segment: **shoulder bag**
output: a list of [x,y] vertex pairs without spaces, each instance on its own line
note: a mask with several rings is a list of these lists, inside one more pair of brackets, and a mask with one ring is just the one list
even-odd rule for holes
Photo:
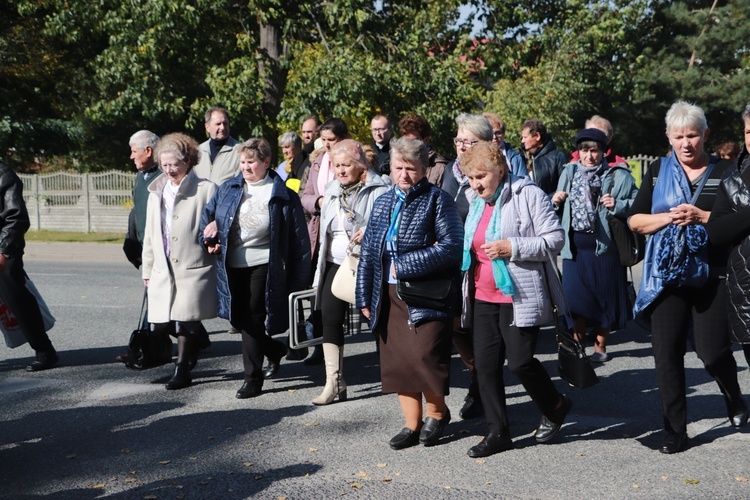
[[351,243],[347,249],[347,254],[336,273],[331,284],[331,293],[336,297],[351,304],[356,304],[356,277],[359,260],[359,252],[354,252],[355,244]]
[[427,278],[397,279],[397,293],[400,299],[404,301],[408,306],[425,308],[437,310],[444,310],[449,309],[449,302],[454,281],[452,277],[442,277],[438,278],[432,277]]
[[151,331],[149,328],[141,329],[147,298],[147,288],[144,295],[137,329],[132,332],[128,344],[128,349],[127,360],[125,364],[128,368],[135,370],[142,370],[166,364],[172,361],[172,340],[167,332]]
[[[558,369],[560,378],[572,386],[583,389],[597,384],[599,380],[585,352],[585,348],[575,337],[572,332],[573,322],[565,298],[561,295],[562,304],[552,304],[556,310],[555,321],[556,334],[558,345]],[[553,300],[553,294],[550,286],[548,273],[545,266],[545,276],[551,300]],[[556,269],[551,252],[547,249],[548,256],[552,269]],[[556,271],[553,276],[561,286],[560,279]]]

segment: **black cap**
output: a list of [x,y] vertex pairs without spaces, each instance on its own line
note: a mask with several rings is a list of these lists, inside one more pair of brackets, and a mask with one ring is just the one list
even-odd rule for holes
[[598,129],[594,128],[588,128],[583,130],[578,133],[575,139],[575,143],[576,147],[583,141],[593,141],[602,144],[606,148],[608,141],[605,133]]

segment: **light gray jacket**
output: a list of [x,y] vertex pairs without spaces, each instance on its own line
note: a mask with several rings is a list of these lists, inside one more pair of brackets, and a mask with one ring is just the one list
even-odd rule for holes
[[[339,208],[340,182],[335,179],[327,184],[324,199],[321,204],[321,219],[319,235],[319,257],[317,261],[313,286],[317,287],[316,300],[317,307],[320,307],[321,301],[322,289],[319,285],[322,278],[326,263],[326,256],[330,243],[328,236],[328,229],[337,215]],[[353,208],[356,215],[353,225],[353,230],[352,234],[361,229],[363,233],[368,223],[375,199],[388,191],[389,186],[374,170],[367,170],[365,184],[356,197]]]
[[[517,292],[512,298],[514,310],[514,324],[519,327],[528,327],[540,325],[552,320],[554,316],[553,303],[562,305],[562,290],[559,279],[556,277],[557,269],[548,256],[548,250],[554,257],[564,245],[564,233],[557,216],[547,195],[528,178],[519,178],[509,173],[510,185],[506,182],[498,201],[502,203],[501,214],[501,239],[508,239],[513,247],[508,269]],[[464,297],[468,296],[468,287],[473,284],[473,266],[464,276]],[[470,305],[465,303],[462,315],[462,325],[466,326],[470,325]]]

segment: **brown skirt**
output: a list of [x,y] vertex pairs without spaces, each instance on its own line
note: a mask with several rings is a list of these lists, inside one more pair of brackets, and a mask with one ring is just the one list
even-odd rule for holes
[[449,382],[451,347],[451,319],[427,321],[416,326],[409,324],[407,305],[397,296],[396,285],[388,285],[388,295],[384,294],[380,310],[381,324],[379,331],[380,357],[382,392],[427,392],[439,395],[449,395]]

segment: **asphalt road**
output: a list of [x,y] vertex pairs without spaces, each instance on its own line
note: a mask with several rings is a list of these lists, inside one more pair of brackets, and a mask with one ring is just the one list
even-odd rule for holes
[[[506,375],[509,415],[516,449],[481,460],[469,459],[465,452],[487,432],[482,420],[462,421],[458,416],[469,378],[456,355],[453,359],[449,404],[455,419],[438,447],[392,451],[386,443],[403,425],[396,396],[380,393],[378,359],[369,332],[347,337],[345,368],[350,400],[320,408],[310,404],[325,382],[323,366],[307,367],[299,362],[284,362],[277,377],[265,383],[266,393],[252,400],[236,400],[233,395],[242,382],[239,337],[225,333],[226,321],[207,321],[213,343],[196,366],[194,386],[178,392],[163,389],[171,371],[168,366],[135,373],[114,362],[136,325],[142,290],[138,272],[124,260],[118,245],[55,245],[30,243],[25,266],[58,320],[50,335],[62,358],[59,368],[34,374],[23,370],[34,354],[26,345],[13,350],[0,346],[0,497],[9,498],[295,498],[750,498],[750,433],[729,427],[721,394],[692,351],[686,355],[690,450],[670,457],[658,453],[662,425],[648,334],[634,326],[611,337],[610,362],[596,368],[602,383],[586,390],[571,389],[556,377],[554,335],[541,335],[538,354],[560,389],[568,393],[575,404],[563,431],[551,444],[537,445],[531,436],[541,416],[514,377]],[[743,391],[750,394],[750,377],[744,358],[736,351]]]

